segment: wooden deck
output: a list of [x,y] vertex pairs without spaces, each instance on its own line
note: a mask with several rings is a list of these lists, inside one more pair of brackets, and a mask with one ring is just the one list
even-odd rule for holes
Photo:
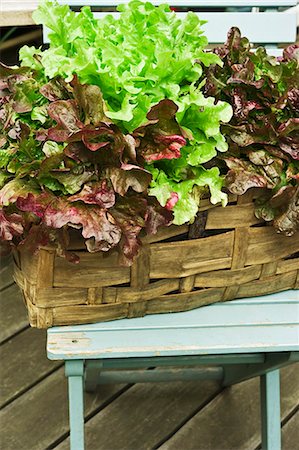
[[[259,380],[254,379],[223,390],[216,382],[179,382],[169,383],[101,386],[95,395],[86,394],[86,430],[87,450],[141,450],[145,449],[182,450],[259,450],[260,443]],[[17,287],[13,283],[10,264],[3,259],[0,271],[1,311],[0,317],[1,367],[1,431],[0,450],[69,449],[68,434],[67,387],[61,363],[47,360],[45,351],[46,331],[31,329],[28,325],[26,311]],[[284,450],[299,450],[299,373],[297,364],[281,370],[282,406],[282,433]]]

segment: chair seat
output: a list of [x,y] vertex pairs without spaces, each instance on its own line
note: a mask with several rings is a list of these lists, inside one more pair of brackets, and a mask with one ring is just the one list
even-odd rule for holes
[[299,290],[291,290],[275,294],[220,303],[181,313],[164,314],[85,325],[61,327],[55,327],[48,330],[48,358],[53,359],[98,359],[144,357],[196,355],[294,351],[299,351]]

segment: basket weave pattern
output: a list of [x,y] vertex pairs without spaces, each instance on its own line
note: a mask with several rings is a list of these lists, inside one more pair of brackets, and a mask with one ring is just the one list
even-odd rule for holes
[[183,311],[213,303],[237,298],[261,295],[299,287],[299,233],[291,237],[279,236],[272,227],[261,223],[254,215],[252,195],[245,195],[230,203],[226,208],[203,205],[201,209],[207,211],[206,230],[215,230],[213,235],[195,239],[181,240],[188,232],[188,226],[166,228],[156,235],[144,238],[141,252],[132,267],[123,267],[118,265],[116,252],[106,255],[99,253],[91,254],[82,249],[75,252],[80,256],[80,263],[75,265],[57,256],[54,248],[42,248],[35,257],[23,250],[15,254],[15,280],[22,290],[32,326],[42,328],[58,325],[89,323],[124,318],[138,317],[148,314]]

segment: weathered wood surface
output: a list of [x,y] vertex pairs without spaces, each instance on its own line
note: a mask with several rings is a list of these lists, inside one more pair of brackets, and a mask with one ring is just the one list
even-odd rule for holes
[[198,354],[217,354],[269,352],[298,351],[299,319],[298,315],[299,303],[299,291],[291,290],[281,294],[277,293],[270,296],[249,298],[235,301],[220,303],[177,314],[162,314],[154,316],[147,316],[141,319],[136,318],[105,323],[79,325],[66,328],[61,327],[49,328],[48,333],[48,354],[51,359],[62,359],[66,356],[71,359],[90,358],[106,358],[169,356]]
[[[165,449],[224,450],[240,449],[245,450],[253,450],[260,444],[260,432],[259,383],[257,378],[244,383],[223,390],[217,395],[218,388],[216,383],[209,382],[175,383],[151,385],[139,384],[134,386],[102,411],[89,420],[85,426],[87,450],[135,450],[159,448]],[[299,381],[296,375],[298,367],[293,366],[282,370],[282,418],[287,417],[299,403],[297,396],[299,385]],[[70,447],[68,438],[58,446],[56,450],[66,450]],[[295,450],[295,448],[284,446],[283,450]],[[111,427],[115,431],[111,434],[106,431]],[[293,423],[291,432],[296,435]],[[179,439],[176,446],[176,435]]]
[[[197,411],[214,398],[221,389],[218,383],[209,381],[201,382],[175,382],[166,384],[136,384],[106,408],[91,419],[86,425],[86,449],[120,450],[128,449],[152,449],[163,439],[171,433]],[[59,446],[57,450],[67,450],[69,443],[66,441]],[[115,431],[111,434],[104,431],[111,427]]]
[[[229,450],[234,449],[251,450],[257,448],[261,441],[260,428],[259,387],[259,382],[257,378],[237,385],[226,389],[210,403],[209,408],[205,408],[197,414],[171,438],[160,448],[164,450],[181,450],[188,441],[188,450]],[[286,417],[298,406],[299,402],[298,394],[299,390],[299,379],[298,374],[299,364],[295,364],[281,370],[281,413],[282,419]],[[285,447],[285,450],[293,450],[292,448]]]
[[[67,385],[62,368],[54,372],[3,409],[0,413],[0,422],[6,426],[2,431],[1,442],[3,449],[8,450],[34,450],[47,448],[68,433],[68,416]],[[86,394],[85,399],[85,414],[88,415],[113,399],[116,394],[122,392],[122,386],[107,385],[96,395]]]
[[0,259],[0,293],[7,287],[13,283],[13,279],[12,278],[13,272],[12,259],[9,257],[4,257]]
[[[14,276],[25,296],[31,325],[40,328],[62,325],[93,323],[115,319],[139,317],[149,314],[184,311],[210,304],[244,297],[257,296],[285,290],[299,288],[299,258],[294,256],[299,250],[299,234],[289,237],[277,234],[273,227],[262,224],[258,227],[253,226],[258,222],[254,215],[254,206],[252,200],[255,191],[251,191],[225,207],[217,206],[213,208],[206,207],[206,225],[197,223],[188,230],[188,240],[185,226],[158,231],[153,242],[146,238],[138,256],[131,267],[123,267],[119,265],[117,251],[91,254],[79,248],[76,235],[71,247],[75,246],[80,262],[75,265],[58,256],[54,247],[41,248],[38,254],[33,256],[23,248],[17,252],[16,257],[18,261]],[[284,259],[292,257],[291,263]],[[198,234],[193,233],[198,225]],[[174,236],[171,240],[164,238]]]
[[[111,385],[101,386],[95,394],[86,394],[86,405],[85,409],[88,450],[140,450],[160,447],[164,448],[172,442],[177,434],[180,440],[183,432],[186,435],[181,448],[192,449],[194,432],[205,440],[199,443],[195,450],[246,449],[255,450],[259,444],[259,424],[255,414],[259,415],[258,380],[253,380],[221,391],[216,382],[165,383],[161,384]],[[67,389],[63,368],[59,368],[56,362],[47,361],[44,345],[44,331],[28,329],[21,331],[22,327],[27,325],[26,319],[18,314],[17,303],[24,309],[16,288],[11,287],[4,290],[4,298],[8,298],[7,291],[16,313],[9,316],[10,323],[3,323],[4,333],[7,338],[1,349],[1,368],[0,375],[3,388],[1,400],[6,404],[0,414],[1,432],[0,447],[6,450],[42,450],[49,448],[60,450],[69,448],[68,434]],[[298,405],[298,369],[295,365],[282,370],[282,408],[284,421],[283,434],[283,450],[298,450],[298,413],[292,415]],[[223,436],[229,436],[228,447],[223,446]],[[191,423],[192,430],[186,433]],[[249,437],[248,428],[253,432]],[[239,426],[232,426],[235,422]]]
[[14,284],[1,292],[0,309],[0,343],[14,334],[25,328],[28,324],[28,320],[27,313],[19,288]]
[[7,341],[0,348],[1,374],[0,407],[12,401],[18,396],[36,384],[63,363],[59,362],[51,362],[45,357],[46,339],[46,334],[44,330],[39,330],[28,328]]
[[290,418],[284,426],[282,432],[282,445],[283,449],[288,450],[297,450],[299,447],[299,408],[297,408],[297,410],[294,415]]

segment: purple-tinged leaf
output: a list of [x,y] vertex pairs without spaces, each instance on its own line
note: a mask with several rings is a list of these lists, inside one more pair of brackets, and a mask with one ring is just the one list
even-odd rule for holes
[[0,191],[0,206],[7,206],[16,202],[19,197],[26,198],[29,193],[33,193],[38,194],[40,192],[36,185],[33,181],[28,181],[25,179],[21,179],[15,178],[7,183]]
[[291,236],[295,234],[295,233],[299,231],[299,187],[295,187],[293,193],[293,195],[290,201],[287,205],[286,211],[274,220],[274,226],[277,230],[287,236]]
[[68,137],[80,130],[83,126],[80,120],[78,108],[76,102],[73,100],[58,100],[48,105],[48,111],[49,115],[53,120],[57,122],[57,126],[49,129],[48,132],[48,139],[58,142],[62,142],[67,141]]
[[291,88],[287,93],[287,98],[290,105],[293,109],[299,111],[299,87],[297,88],[293,87],[295,88]]
[[186,145],[186,140],[183,135],[183,132],[176,121],[175,114],[178,108],[176,104],[170,100],[165,99],[161,101],[151,109],[147,115],[149,122],[135,130],[133,134],[135,138],[139,140],[139,145],[136,153],[141,156],[145,161],[150,162],[163,159],[172,159],[181,157],[180,150],[182,146]]
[[[66,198],[62,197],[56,197],[48,192],[37,196],[30,194],[24,199],[18,199],[17,204],[18,208],[22,211],[27,211],[32,212],[38,216],[47,227],[59,229],[67,225],[71,227],[82,228],[82,234],[85,239],[89,239],[93,242],[98,250],[107,251],[111,248],[117,245],[121,238],[121,230],[115,223],[113,217],[102,208],[96,205],[91,206],[83,204],[76,204],[68,202]],[[91,244],[86,243],[90,252]]]
[[77,142],[72,142],[67,145],[64,149],[64,154],[70,158],[78,163],[84,162],[88,162],[90,159],[90,152],[83,143],[83,142],[79,141]]
[[174,118],[177,111],[178,111],[178,107],[173,101],[168,99],[165,99],[160,101],[157,105],[153,106],[149,112],[148,111],[147,118],[151,121],[158,121],[163,120],[163,119],[167,121]]
[[167,201],[165,205],[165,208],[169,210],[172,210],[176,204],[178,202],[179,198],[178,194],[176,192],[172,192],[170,197]]
[[169,209],[163,208],[158,202],[148,206],[147,210],[146,223],[146,230],[147,234],[156,234],[159,228],[164,226],[168,226],[172,223],[173,219],[173,213]]
[[121,198],[114,207],[111,212],[116,224],[120,227],[122,234],[122,238],[119,245],[120,249],[120,264],[129,266],[133,263],[133,259],[137,256],[141,243],[138,237],[139,233],[145,225],[147,214],[147,203],[146,199],[136,196]]
[[272,195],[269,201],[271,206],[274,208],[281,208],[285,209],[286,206],[290,201],[293,197],[296,190],[297,189],[293,186],[287,185],[286,186],[282,186],[274,195]]
[[81,201],[87,204],[94,204],[98,205],[102,208],[108,209],[112,207],[115,203],[115,194],[113,189],[110,185],[106,179],[105,179],[100,182],[87,184],[83,188],[81,192],[68,198],[68,201],[72,202]]
[[281,137],[279,141],[279,145],[280,149],[290,156],[295,160],[299,160],[299,138],[297,137]]
[[273,157],[264,150],[251,150],[248,152],[248,156],[251,162],[259,166],[263,166],[272,164],[275,160]]
[[113,186],[115,192],[123,196],[127,193],[128,189],[131,188],[136,192],[142,193],[147,189],[152,178],[152,174],[138,166],[126,164],[124,164],[120,167],[122,168],[112,167],[106,170],[106,176],[110,179]]
[[299,45],[297,44],[292,44],[283,50],[283,60],[286,61],[291,61],[293,60],[298,62],[299,65]]
[[299,118],[291,118],[286,121],[279,126],[277,131],[282,135],[287,135],[294,131],[299,131]]
[[59,100],[66,100],[70,97],[72,90],[69,85],[62,78],[58,77],[51,80],[40,88],[40,93],[46,98],[52,102]]
[[239,87],[237,87],[233,89],[232,94],[233,108],[234,112],[234,116],[241,120],[246,120],[251,110],[260,110],[264,108],[256,101],[250,100],[248,100],[246,92],[242,89]]
[[255,187],[259,188],[263,188],[267,187],[268,183],[264,176],[257,174],[254,169],[250,164],[245,161],[240,160],[236,158],[225,158],[225,161],[229,168],[225,181],[227,186],[231,193],[238,195],[242,195],[249,189]]
[[16,236],[21,236],[24,230],[24,221],[22,216],[16,213],[11,214],[7,214],[1,207],[0,210],[0,238],[6,241],[10,241]]
[[136,162],[136,148],[137,144],[136,141],[133,136],[129,135],[125,135],[124,137],[125,143],[125,152],[129,160]]
[[111,120],[107,118],[104,111],[105,107],[104,102],[101,90],[98,85],[94,85],[80,84],[76,75],[71,83],[74,88],[74,95],[77,102],[85,117],[84,121],[84,125],[90,125],[88,124],[98,125],[102,123],[111,123]]

